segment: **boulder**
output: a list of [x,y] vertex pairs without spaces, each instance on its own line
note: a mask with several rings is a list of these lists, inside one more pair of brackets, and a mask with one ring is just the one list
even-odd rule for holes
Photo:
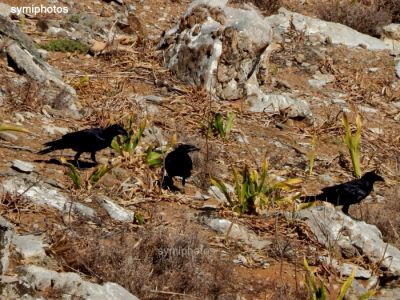
[[[272,41],[272,29],[269,22],[253,7],[235,8],[227,6],[227,1],[215,0],[204,1],[198,0],[192,2],[179,24],[167,31],[159,45],[159,49],[166,49],[164,53],[166,65],[182,80],[192,85],[203,87],[211,93],[214,98],[224,100],[234,100],[244,98],[251,100],[251,107],[257,106],[259,102],[266,102],[270,110],[277,112],[287,108],[287,104],[296,105],[298,101],[301,108],[294,108],[290,116],[297,117],[307,117],[311,115],[307,103],[295,100],[275,101],[272,106],[268,96],[262,92],[257,76],[261,66],[265,69],[270,55],[277,47]],[[264,109],[254,109],[251,111],[264,111]]]
[[264,240],[259,237],[253,232],[248,229],[242,225],[236,224],[226,219],[214,218],[205,218],[202,222],[214,230],[236,240],[241,241],[247,245],[248,245],[255,249],[259,250],[271,245],[271,241]]
[[62,292],[70,297],[76,297],[80,299],[87,299],[106,300],[110,299],[119,300],[137,300],[139,299],[130,293],[118,284],[107,282],[102,285],[89,282],[82,279],[78,274],[70,272],[58,272],[32,265],[27,265],[20,268],[21,277],[20,278],[24,283],[38,291],[42,291],[51,288],[56,291]]
[[80,203],[74,202],[58,190],[45,183],[36,181],[29,177],[21,177],[8,178],[2,182],[3,191],[13,194],[19,194],[26,199],[40,205],[48,205],[57,209],[66,214],[71,212],[76,213],[86,218],[94,220],[98,220],[96,212],[91,208]]
[[115,203],[115,202],[106,196],[104,195],[97,195],[93,197],[97,202],[100,206],[104,208],[112,219],[117,221],[126,222],[133,222],[134,218],[134,212],[128,210]]
[[386,243],[382,240],[382,235],[378,228],[374,225],[370,225],[363,221],[358,221],[353,219],[349,216],[340,211],[335,209],[331,204],[327,203],[324,205],[298,211],[295,217],[304,219],[320,243],[324,245],[327,249],[337,249],[341,251],[343,256],[348,257],[357,255],[362,255],[367,258],[372,262],[379,264],[381,269],[390,273],[396,276],[400,276],[400,250],[390,244]]
[[[18,73],[27,77],[38,85],[38,96],[47,104],[56,109],[64,110],[64,112],[73,116],[79,116],[77,111],[76,94],[75,90],[70,86],[63,82],[60,71],[54,68],[42,59],[42,56],[28,36],[21,32],[18,25],[13,23],[5,17],[0,16],[0,37],[4,36],[8,38],[6,43],[5,50],[9,62]],[[11,91],[14,88],[10,86]]]
[[46,257],[46,253],[44,249],[45,244],[44,246],[41,236],[29,235],[15,235],[13,238],[12,243],[15,247],[16,250],[21,256],[24,259],[38,258],[41,259]]
[[292,12],[284,8],[279,8],[278,14],[270,16],[266,18],[267,21],[273,29],[275,34],[282,34],[289,31],[292,23],[295,29],[295,30],[303,32],[307,36],[319,40],[320,42],[324,42],[328,40],[333,44],[340,44],[349,47],[364,47],[370,50],[391,50],[391,47],[380,40],[371,36],[361,33],[349,27],[339,23],[329,22],[306,16],[298,13]]

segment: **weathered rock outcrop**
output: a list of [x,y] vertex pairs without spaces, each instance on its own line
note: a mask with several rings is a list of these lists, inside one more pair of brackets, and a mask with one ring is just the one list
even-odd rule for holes
[[391,47],[384,43],[383,41],[373,37],[359,32],[342,24],[329,22],[306,16],[288,10],[284,8],[280,8],[278,14],[265,18],[277,34],[282,34],[290,30],[291,24],[292,23],[295,29],[316,40],[316,41],[323,42],[328,41],[334,44],[341,44],[350,47],[356,47],[361,46],[371,50],[391,50]]
[[205,87],[215,97],[224,100],[233,100],[241,98],[249,99],[252,112],[278,112],[289,108],[289,117],[310,117],[311,113],[306,102],[281,95],[267,95],[262,92],[257,77],[260,67],[268,64],[268,58],[276,45],[272,44],[272,30],[270,24],[253,8],[249,7],[243,9],[226,6],[227,1],[214,0],[216,1],[193,1],[180,23],[166,33],[158,48],[166,48],[165,55],[165,61],[168,68],[174,71],[179,78],[193,85]]
[[362,255],[366,257],[371,261],[378,264],[383,271],[387,271],[396,276],[400,276],[400,251],[392,245],[385,243],[382,239],[382,234],[376,226],[368,224],[362,221],[357,221],[346,215],[342,212],[337,210],[330,204],[315,207],[308,209],[302,210],[297,213],[297,217],[305,220],[320,243],[324,245],[327,249],[332,249],[338,247],[344,257],[351,257],[357,255]]
[[[16,71],[22,75],[26,75],[27,77],[38,85],[37,96],[41,98],[44,104],[47,104],[56,109],[62,110],[66,113],[72,116],[78,116],[75,90],[70,86],[63,82],[60,71],[51,66],[43,60],[40,54],[28,36],[21,32],[18,26],[2,16],[0,16],[0,39],[4,43],[9,63],[13,66]],[[10,86],[8,89],[12,90],[14,86]],[[7,92],[7,85],[4,86]]]

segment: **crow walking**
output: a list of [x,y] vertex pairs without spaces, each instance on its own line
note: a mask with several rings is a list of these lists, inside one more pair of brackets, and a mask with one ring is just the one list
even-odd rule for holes
[[165,159],[164,165],[167,175],[163,178],[162,186],[164,189],[168,188],[173,191],[179,190],[173,185],[173,177],[177,176],[182,178],[182,185],[184,186],[187,178],[191,177],[192,164],[192,160],[188,153],[201,150],[194,145],[188,144],[180,144],[177,148],[168,154]]
[[79,158],[82,153],[87,152],[91,152],[91,158],[93,162],[97,163],[95,155],[97,151],[104,149],[110,145],[114,137],[119,135],[123,135],[127,136],[128,134],[124,128],[118,124],[114,124],[106,128],[93,128],[70,133],[66,134],[59,139],[45,143],[46,148],[40,151],[39,154],[44,154],[49,153],[56,150],[69,149],[76,151],[76,154],[74,158],[78,167],[79,167]]
[[307,196],[299,198],[305,202],[310,202],[318,200],[325,201],[337,206],[343,206],[342,211],[347,215],[349,210],[350,205],[358,203],[368,196],[373,189],[374,182],[379,181],[384,181],[384,179],[380,176],[374,172],[368,172],[359,179],[356,179],[348,182],[325,188],[321,189],[322,193],[315,196]]

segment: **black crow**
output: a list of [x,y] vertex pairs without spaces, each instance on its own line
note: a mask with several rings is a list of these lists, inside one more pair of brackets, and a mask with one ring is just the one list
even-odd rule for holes
[[343,206],[342,211],[347,215],[350,205],[358,203],[368,196],[373,189],[373,185],[375,181],[385,181],[382,177],[372,171],[365,174],[359,179],[356,179],[348,182],[325,188],[321,189],[322,193],[315,196],[307,196],[299,198],[305,202],[310,202],[318,200],[332,203],[334,205]]
[[119,135],[123,135],[127,136],[128,134],[124,128],[118,124],[114,124],[106,128],[93,128],[70,133],[66,134],[59,139],[44,144],[47,148],[40,151],[39,154],[44,154],[49,153],[56,150],[69,149],[76,151],[76,154],[74,158],[78,167],[79,167],[79,162],[78,160],[81,154],[85,152],[90,152],[92,161],[97,163],[95,155],[97,151],[104,149],[110,145],[114,137]]
[[162,188],[169,188],[174,191],[178,189],[173,185],[173,177],[177,176],[182,178],[182,185],[184,186],[187,178],[191,177],[192,163],[191,158],[188,153],[201,150],[194,145],[188,144],[180,144],[176,149],[167,154],[165,159],[164,166],[167,174],[164,178],[162,184]]

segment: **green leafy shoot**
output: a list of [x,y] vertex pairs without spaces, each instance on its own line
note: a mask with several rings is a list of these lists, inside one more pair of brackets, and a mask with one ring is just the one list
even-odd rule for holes
[[163,163],[163,158],[164,152],[161,150],[156,150],[152,147],[150,146],[147,150],[145,160],[148,166],[154,168],[161,167]]
[[216,133],[222,138],[226,138],[229,134],[233,127],[235,116],[236,115],[232,112],[227,113],[227,119],[225,120],[221,113],[217,113],[214,115],[214,119],[212,123],[211,130]]
[[135,223],[139,225],[143,225],[145,222],[144,217],[141,213],[137,212],[135,212],[134,217],[134,223]]
[[71,179],[75,187],[75,188],[80,189],[81,187],[81,178],[77,168],[72,164],[67,161],[63,156],[62,158],[61,156],[60,161],[63,165],[67,166],[69,170],[67,174]]
[[371,298],[371,297],[375,295],[376,291],[377,290],[373,289],[371,290],[370,290],[366,292],[359,297],[359,300],[367,300]]
[[234,206],[234,202],[233,202],[226,186],[224,182],[220,180],[215,178],[211,178],[211,184],[217,187],[224,195],[228,202],[231,206]]
[[75,89],[80,89],[89,85],[89,82],[90,80],[88,75],[86,75],[82,76],[79,80],[80,81],[75,82],[73,85]]
[[348,148],[351,158],[352,163],[354,170],[354,175],[358,178],[362,177],[361,176],[360,153],[361,130],[362,124],[361,117],[357,114],[356,121],[356,130],[354,134],[352,134],[349,121],[347,115],[343,113],[343,117],[342,119],[345,130],[344,142]]
[[13,131],[17,132],[30,133],[27,129],[15,126],[14,125],[0,124],[0,132],[5,131]]
[[118,136],[114,138],[111,144],[111,147],[116,151],[121,154],[126,153],[130,154],[133,153],[139,143],[140,140],[143,134],[143,132],[146,126],[146,120],[143,120],[139,125],[139,127],[136,134],[132,128],[133,126],[133,118],[128,119],[128,137],[124,136]]
[[337,296],[337,300],[343,300],[348,290],[351,286],[355,277],[355,269],[353,269],[351,274],[348,278],[343,284],[340,290],[340,293],[338,297]]
[[280,182],[273,182],[268,175],[268,162],[265,160],[262,165],[260,171],[250,169],[246,164],[243,169],[244,170],[239,171],[233,168],[234,186],[234,195],[230,195],[230,194],[225,183],[215,178],[211,178],[211,183],[217,187],[225,196],[229,204],[233,210],[239,213],[246,213],[251,214],[256,213],[260,210],[264,209],[267,204],[271,204],[277,202],[291,202],[290,198],[281,195],[281,191],[288,191],[292,189],[300,183],[301,179],[295,178]]
[[101,165],[97,168],[96,168],[90,176],[88,181],[91,186],[93,186],[99,182],[102,177],[110,171],[112,170],[112,167],[105,165]]
[[308,264],[308,263],[305,257],[304,259],[304,263],[303,261],[305,272],[306,270],[305,279],[310,297],[310,299],[315,300],[326,300],[328,299],[327,292],[325,286],[323,282],[322,281],[318,287],[316,279],[314,273],[314,272]]
[[315,161],[316,153],[317,137],[315,134],[312,139],[310,149],[308,153],[307,153],[309,164],[309,175],[311,175],[313,174],[313,170]]

